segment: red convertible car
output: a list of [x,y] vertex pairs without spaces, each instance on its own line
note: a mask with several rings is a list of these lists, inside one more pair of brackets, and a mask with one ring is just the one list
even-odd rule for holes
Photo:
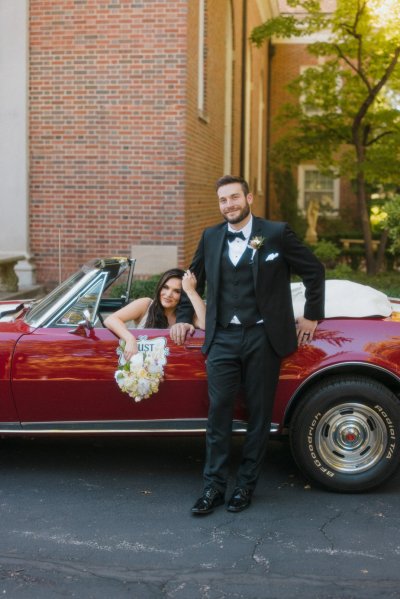
[[[176,346],[170,339],[168,330],[144,329],[135,333],[143,345],[150,344],[156,338],[164,338],[166,361],[163,380],[157,392],[140,402],[133,401],[117,384],[114,376],[117,366],[117,339],[103,324],[105,316],[128,302],[135,261],[127,258],[93,260],[42,299],[22,303],[0,302],[0,435],[165,434],[204,434],[208,408],[207,385],[204,357],[201,352],[204,333],[199,330],[182,346]],[[303,346],[284,360],[274,408],[271,436],[289,435],[294,458],[306,477],[336,491],[362,491],[380,484],[396,470],[400,456],[400,300],[390,300],[389,316],[327,318],[321,322],[313,342]],[[243,397],[237,397],[233,433],[243,433],[246,429],[246,411]]]

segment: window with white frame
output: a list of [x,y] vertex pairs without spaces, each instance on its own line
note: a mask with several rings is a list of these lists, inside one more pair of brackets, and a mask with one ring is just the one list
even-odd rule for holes
[[299,207],[302,211],[306,212],[310,202],[317,203],[319,207],[334,215],[339,210],[340,192],[340,180],[333,175],[331,176],[321,173],[315,166],[309,165],[300,165],[298,171]]
[[[312,70],[315,74],[313,79],[307,85],[303,83],[302,88],[303,90],[300,95],[300,103],[303,113],[310,117],[323,114],[328,111],[332,111],[339,112],[339,106],[331,107],[328,108],[326,104],[326,97],[335,93],[339,93],[342,83],[342,79],[337,76],[330,86],[330,92],[327,94],[325,87],[328,83],[327,75],[326,71],[322,72],[323,63],[316,65],[300,66],[300,75],[307,76],[307,72]],[[320,87],[323,85],[325,91]]]
[[[300,102],[303,112],[308,116],[310,116],[322,114],[322,110],[314,105],[312,107],[307,103],[306,99],[306,95],[303,91],[300,96]],[[311,65],[313,66],[307,65],[309,66],[300,66],[300,74],[303,75],[310,69],[318,70],[321,67],[318,65]],[[315,97],[313,97],[313,101],[315,101]]]

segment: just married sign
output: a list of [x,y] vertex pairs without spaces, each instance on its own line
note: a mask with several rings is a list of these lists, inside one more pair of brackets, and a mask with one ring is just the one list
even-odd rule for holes
[[115,379],[121,390],[129,395],[135,402],[139,402],[158,392],[160,383],[164,377],[164,368],[167,362],[167,356],[169,353],[165,337],[161,337],[150,339],[146,335],[137,337],[138,351],[129,361],[125,360],[123,353],[123,341],[116,350],[119,357],[119,366],[115,373]]

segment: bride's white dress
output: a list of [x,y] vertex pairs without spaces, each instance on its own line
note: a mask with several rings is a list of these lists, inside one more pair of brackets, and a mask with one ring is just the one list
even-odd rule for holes
[[[345,280],[333,280],[325,281],[325,318],[342,317],[353,317],[358,318],[372,316],[381,316],[388,317],[392,312],[392,306],[387,296],[383,293],[371,287]],[[305,290],[303,283],[292,283],[291,286],[294,314],[296,318],[304,314]]]

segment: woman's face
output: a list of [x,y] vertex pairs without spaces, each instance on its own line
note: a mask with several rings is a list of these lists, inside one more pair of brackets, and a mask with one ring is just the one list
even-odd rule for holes
[[168,309],[175,308],[178,304],[180,300],[181,295],[182,283],[181,279],[173,277],[167,280],[161,289],[160,294],[160,302],[164,309]]

